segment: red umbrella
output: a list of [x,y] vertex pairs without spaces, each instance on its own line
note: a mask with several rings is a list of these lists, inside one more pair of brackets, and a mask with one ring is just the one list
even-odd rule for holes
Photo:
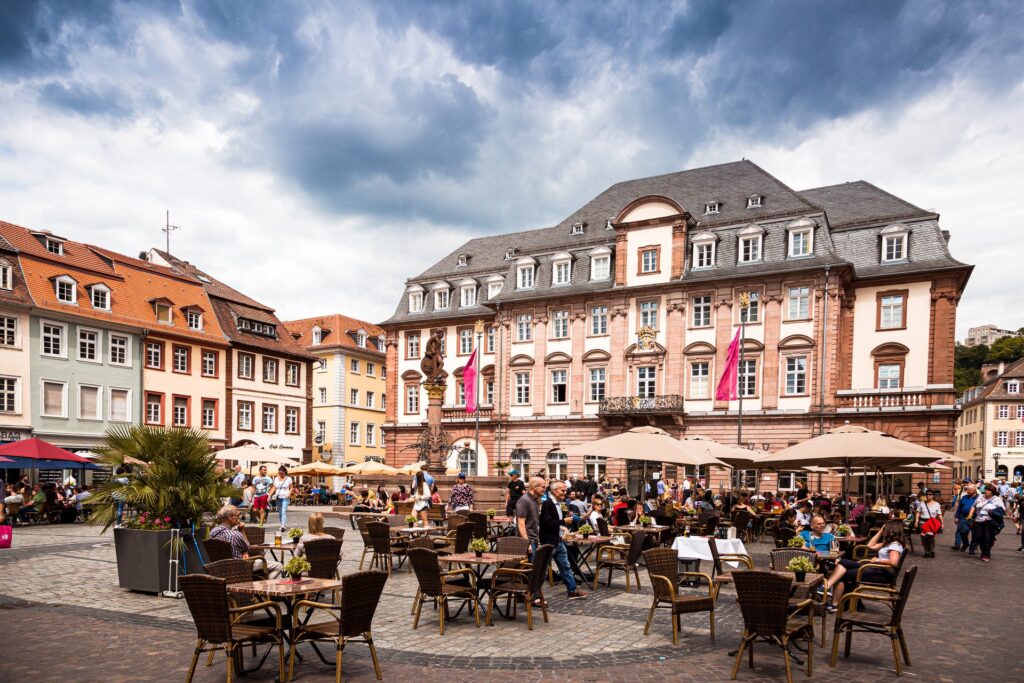
[[90,464],[90,460],[53,445],[37,438],[11,442],[0,447],[0,456],[7,456],[39,460],[55,460]]
[[14,462],[12,459],[0,456],[0,462]]

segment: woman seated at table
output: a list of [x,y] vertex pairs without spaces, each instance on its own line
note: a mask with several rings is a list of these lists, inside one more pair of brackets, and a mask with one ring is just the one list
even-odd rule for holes
[[595,531],[596,534],[601,529],[599,520],[604,520],[603,511],[604,513],[604,500],[598,496],[595,495],[592,499],[592,503],[590,512],[586,517],[586,523],[590,525]]
[[366,488],[360,491],[360,497],[354,507],[354,512],[373,512],[373,507],[369,495],[370,493]]
[[[868,541],[867,546],[871,551],[877,551],[877,558],[870,560],[871,564],[881,564],[888,565],[894,569],[905,551],[905,540],[903,523],[897,520],[892,520],[885,523],[883,527]],[[828,607],[830,612],[834,612],[839,601],[844,593],[856,587],[857,575],[862,563],[855,560],[841,559],[826,581],[826,587],[832,591],[832,601]],[[873,583],[885,583],[891,580],[892,572],[884,567],[870,566],[863,569],[862,578]]]
[[784,528],[796,531],[796,524],[797,512],[795,508],[788,508],[781,514],[778,526],[780,529]]
[[632,526],[640,526],[640,519],[645,516],[647,516],[644,507],[643,503],[637,500],[629,500],[628,524]]
[[805,546],[812,550],[821,554],[827,554],[831,552],[832,544],[835,539],[833,534],[825,531],[825,519],[820,515],[816,514],[811,516],[810,527],[800,532],[799,535],[804,540]]
[[404,485],[399,485],[398,491],[392,494],[391,497],[392,502],[401,502],[407,500],[408,496]]
[[324,532],[324,519],[321,513],[315,512],[308,517],[308,531],[302,535],[295,549],[295,556],[303,556],[305,552],[304,543],[321,539],[329,539],[334,537]]

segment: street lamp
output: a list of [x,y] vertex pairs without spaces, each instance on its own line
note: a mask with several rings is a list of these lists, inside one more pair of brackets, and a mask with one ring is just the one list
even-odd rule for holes
[[993,474],[993,478],[996,478],[998,476],[1000,453],[994,453],[993,456],[995,467]]

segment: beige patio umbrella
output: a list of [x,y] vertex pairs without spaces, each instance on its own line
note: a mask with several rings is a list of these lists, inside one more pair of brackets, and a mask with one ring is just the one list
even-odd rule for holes
[[289,475],[296,476],[296,475],[321,476],[340,476],[342,468],[329,463],[319,462],[312,462],[289,469]]
[[749,469],[753,469],[764,452],[752,450],[737,445],[724,444],[702,435],[688,435],[681,438],[680,441],[705,449],[707,454],[725,463],[729,466]]
[[266,449],[251,444],[219,450],[214,452],[215,458],[222,461],[229,460],[250,464],[258,462],[265,463],[283,464],[289,467],[299,465],[300,456],[286,455],[282,451]]
[[422,469],[427,463],[424,461],[417,462],[411,463],[401,467],[397,471],[401,474],[414,475]]
[[373,461],[367,461],[339,469],[337,475],[374,475],[389,476],[401,474],[398,469]]

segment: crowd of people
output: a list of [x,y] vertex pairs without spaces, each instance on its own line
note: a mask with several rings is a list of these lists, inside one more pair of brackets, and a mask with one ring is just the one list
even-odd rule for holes
[[0,509],[0,519],[25,524],[40,520],[44,520],[51,523],[69,523],[88,516],[89,511],[85,504],[92,495],[91,486],[78,484],[72,477],[61,483],[52,482],[31,484],[26,474],[18,481],[11,484],[0,483],[0,488],[3,492],[2,505]]

